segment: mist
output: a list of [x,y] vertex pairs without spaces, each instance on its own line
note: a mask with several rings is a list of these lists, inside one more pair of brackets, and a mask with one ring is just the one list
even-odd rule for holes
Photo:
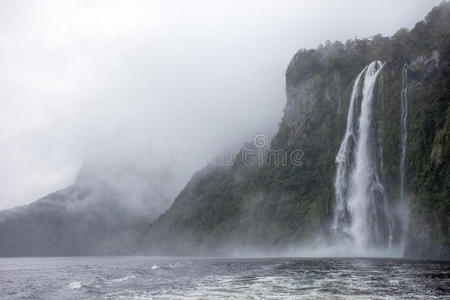
[[[191,162],[187,157],[203,156],[218,150],[229,151],[240,147],[258,133],[271,135],[276,131],[285,103],[284,72],[289,61],[299,48],[314,48],[322,42],[372,36],[376,34],[391,35],[400,27],[409,27],[422,18],[425,12],[440,1],[398,1],[272,1],[188,1],[44,1],[2,1],[0,5],[0,96],[2,107],[0,111],[0,208],[5,209],[30,203],[52,192],[75,183],[81,167],[94,164],[98,170],[119,169],[125,164],[150,172],[162,170],[171,175],[164,178],[171,188],[164,188],[165,198],[170,203],[195,171],[205,165]],[[111,179],[115,171],[106,171],[108,177],[120,191],[129,190],[129,182]],[[150,146],[158,155],[144,160]],[[138,191],[142,183],[132,182]]]

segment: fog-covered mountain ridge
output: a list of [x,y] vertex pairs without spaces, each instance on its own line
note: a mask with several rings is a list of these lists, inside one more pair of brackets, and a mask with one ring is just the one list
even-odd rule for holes
[[149,220],[153,220],[169,206],[173,195],[170,171],[161,171],[155,172],[129,164],[110,165],[87,163],[81,169],[73,185],[63,188],[27,205],[0,211],[0,256],[56,256],[79,255],[111,255],[135,253],[142,236],[147,230]]

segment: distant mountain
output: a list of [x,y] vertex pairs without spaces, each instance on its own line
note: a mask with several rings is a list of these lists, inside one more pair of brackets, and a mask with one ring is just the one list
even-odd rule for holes
[[90,164],[82,168],[74,185],[68,187],[53,193],[28,205],[6,210],[0,212],[0,256],[52,256],[129,254],[135,252],[142,236],[147,230],[149,222],[154,219],[170,206],[172,196],[171,173],[167,170],[162,170],[156,172],[140,169],[132,165],[117,165],[106,167],[102,165]]
[[[336,158],[346,131],[352,89],[362,92],[356,99],[354,118],[359,120],[362,111],[361,102],[364,97],[363,82],[368,75],[365,66],[374,61],[379,61],[380,74],[375,78],[369,128],[367,152],[373,165],[364,167],[374,171],[371,182],[378,182],[380,186],[371,186],[372,191],[361,191],[372,195],[370,213],[362,221],[375,226],[367,228],[367,234],[379,234],[382,244],[374,245],[379,240],[366,237],[365,243],[372,243],[374,247],[404,247],[404,255],[410,257],[449,258],[450,240],[449,232],[450,204],[450,2],[442,2],[410,31],[401,28],[393,37],[375,36],[371,38],[350,40],[344,44],[327,42],[316,49],[298,51],[288,66],[286,74],[286,88],[287,102],[278,133],[272,138],[270,150],[286,152],[288,156],[301,149],[304,164],[247,164],[241,151],[232,167],[209,167],[196,173],[167,212],[153,222],[145,241],[147,252],[158,254],[192,255],[227,254],[237,249],[277,250],[292,245],[308,245],[319,236],[331,242],[337,238],[332,225],[336,217]],[[354,131],[348,146],[350,153],[348,164],[355,164],[354,157],[361,130],[355,120]],[[345,206],[339,219],[342,224],[355,222],[355,211]],[[402,201],[406,201],[409,208],[409,218],[401,211]],[[362,72],[361,86],[354,87],[356,78]],[[347,196],[353,193],[348,188],[356,183],[350,182],[344,192]],[[341,229],[341,238],[355,238]],[[344,176],[345,183],[349,181],[349,173]],[[384,213],[384,221],[380,218],[379,212]]]

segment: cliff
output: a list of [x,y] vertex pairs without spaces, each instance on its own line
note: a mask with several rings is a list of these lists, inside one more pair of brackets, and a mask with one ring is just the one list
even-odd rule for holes
[[[179,195],[170,209],[152,223],[146,238],[145,250],[157,254],[227,254],[237,249],[255,249],[271,251],[294,245],[306,245],[319,236],[332,241],[330,227],[335,209],[336,156],[346,127],[350,97],[355,78],[368,63],[377,60],[385,62],[375,86],[373,119],[377,130],[376,148],[382,149],[380,174],[392,219],[396,244],[402,244],[400,236],[405,236],[404,256],[413,257],[448,258],[450,245],[448,232],[450,200],[449,168],[450,146],[449,137],[450,65],[450,3],[444,2],[434,9],[410,31],[401,28],[393,37],[375,36],[369,39],[348,40],[345,44],[328,42],[313,50],[301,50],[293,57],[286,71],[286,90],[287,102],[277,135],[272,138],[269,151],[281,153],[290,158],[297,152],[301,151],[301,163],[268,163],[267,151],[262,164],[246,163],[244,149],[237,157],[232,167],[211,166],[198,172]],[[401,161],[402,91],[407,95],[406,150],[403,169]],[[404,197],[407,201],[409,215],[405,217],[401,202]]]

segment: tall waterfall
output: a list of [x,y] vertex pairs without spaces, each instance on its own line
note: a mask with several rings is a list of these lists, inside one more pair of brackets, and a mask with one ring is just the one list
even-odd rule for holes
[[400,165],[400,196],[402,204],[405,200],[405,190],[404,186],[405,166],[406,147],[407,131],[407,112],[408,108],[407,97],[407,65],[405,64],[402,71],[402,79],[401,102],[401,127],[400,125],[401,130],[400,135],[401,148]]
[[[402,88],[400,97],[401,111],[400,136],[400,147],[401,151],[400,156],[400,201],[402,216],[401,220],[402,224],[402,231],[404,235],[407,230],[408,222],[408,206],[407,199],[405,191],[405,165],[407,133],[407,117],[408,109],[407,86],[408,66],[409,65],[405,64],[402,71]],[[403,237],[402,243],[405,242]]]
[[336,200],[334,218],[332,225],[332,232],[341,232],[345,229],[344,226],[348,224],[349,215],[346,199],[348,192],[349,185],[348,178],[350,170],[349,165],[350,153],[355,142],[354,124],[355,104],[359,94],[361,78],[366,71],[368,67],[366,66],[357,77],[354,83],[351,95],[347,120],[346,131],[342,141],[336,158],[337,168],[335,182],[335,196]]
[[[361,73],[356,78],[351,95],[347,118],[346,132],[341,143],[336,159],[337,166],[335,184],[336,202],[334,219],[331,228],[332,232],[345,238],[351,242],[356,251],[363,251],[371,247],[389,247],[392,241],[392,221],[387,205],[387,201],[381,174],[382,159],[380,155],[382,149],[378,137],[377,123],[373,121],[374,91],[377,79],[383,66],[382,62],[374,61],[363,69]],[[359,108],[359,117],[356,124],[354,121]]]

